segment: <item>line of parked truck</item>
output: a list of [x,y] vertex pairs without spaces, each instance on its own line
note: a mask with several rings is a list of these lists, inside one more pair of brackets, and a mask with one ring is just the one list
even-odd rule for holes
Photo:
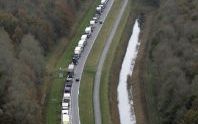
[[[73,58],[72,59],[72,63],[70,64],[69,65],[67,69],[66,80],[64,88],[64,91],[62,101],[61,121],[62,124],[71,124],[71,114],[70,116],[71,110],[71,92],[72,84],[74,80],[74,73],[75,65],[77,65],[83,51],[87,44],[87,40],[90,38],[96,24],[97,23],[99,22],[101,25],[102,21],[99,21],[99,19],[101,15],[107,4],[108,0],[101,0],[101,4],[96,7],[96,12],[94,16],[90,22],[89,26],[85,28],[85,31],[74,50]],[[79,81],[78,77],[77,79],[76,77],[76,81]]]

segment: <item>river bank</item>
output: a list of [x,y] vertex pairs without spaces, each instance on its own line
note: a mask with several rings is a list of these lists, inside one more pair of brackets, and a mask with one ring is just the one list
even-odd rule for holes
[[130,37],[129,41],[125,55],[122,65],[122,67],[120,71],[119,82],[117,91],[118,93],[118,104],[120,119],[121,124],[134,124],[136,123],[136,119],[134,111],[133,103],[133,99],[129,99],[129,94],[127,88],[127,81],[128,75],[131,76],[133,72],[133,69],[136,58],[138,52],[138,48],[140,44],[139,39],[140,28],[138,25],[138,21],[136,20],[134,25],[132,29],[133,29],[133,33],[131,35],[131,39]]
[[[108,56],[112,56],[113,58],[112,62],[109,63],[105,65],[104,74],[106,78],[101,78],[103,79],[102,83],[110,85],[108,87],[108,97],[110,109],[111,119],[113,124],[120,124],[120,121],[118,109],[117,92],[117,88],[119,80],[119,75],[121,68],[123,59],[126,52],[126,50],[130,37],[132,33],[132,28],[135,22],[135,20],[142,11],[140,10],[142,10],[140,5],[138,5],[133,1],[131,1],[130,10],[130,15],[127,20],[127,23],[123,32],[121,38],[115,40],[119,40],[119,44],[116,49],[116,50],[113,55],[113,57],[110,53]],[[141,103],[139,104],[134,104],[135,108],[138,106],[140,106],[136,108],[145,109],[143,110],[142,110],[141,114],[138,114],[138,116],[136,116],[137,120],[137,124],[138,124],[142,118],[146,118],[146,109],[142,108],[141,107],[146,103]],[[141,96],[139,96],[135,95],[134,99],[141,99]],[[146,121],[148,120],[144,119],[140,122],[148,122]],[[142,33],[140,35],[140,41],[142,38]],[[110,70],[108,71],[109,66],[110,64]],[[131,84],[132,83],[128,83],[130,87]],[[135,111],[136,113],[138,109],[135,109]],[[141,32],[145,32],[143,31],[145,30],[141,31]],[[141,44],[140,49],[142,46]],[[106,76],[107,71],[108,73]],[[141,115],[142,114],[143,112],[143,115]],[[144,9],[146,9],[145,7]],[[138,88],[137,90],[139,90]]]
[[148,124],[148,117],[146,101],[144,88],[144,84],[142,72],[144,66],[142,66],[144,63],[143,59],[145,56],[145,49],[147,44],[147,40],[146,39],[148,36],[149,32],[148,32],[150,28],[152,16],[148,15],[150,16],[146,16],[147,21],[146,21],[144,25],[144,29],[141,31],[139,39],[139,42],[141,42],[141,44],[139,48],[139,50],[134,67],[132,77],[131,75],[128,79],[128,92],[131,93],[130,97],[133,98],[133,104],[136,117],[136,123],[139,124]]

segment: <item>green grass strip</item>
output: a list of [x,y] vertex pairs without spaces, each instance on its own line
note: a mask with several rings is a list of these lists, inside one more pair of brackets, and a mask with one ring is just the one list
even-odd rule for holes
[[82,77],[81,81],[79,97],[79,108],[81,124],[94,124],[94,120],[93,103],[93,86],[97,65],[99,61],[101,55],[106,41],[109,35],[112,28],[114,22],[117,16],[117,14],[119,11],[121,4],[120,5],[121,1],[119,0],[115,0],[113,5],[111,9],[97,38],[89,55],[85,67]]

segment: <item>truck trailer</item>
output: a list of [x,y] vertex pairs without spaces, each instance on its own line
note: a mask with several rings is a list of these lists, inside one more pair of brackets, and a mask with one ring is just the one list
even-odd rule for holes
[[62,120],[62,124],[70,124],[69,115],[65,114],[62,114],[62,118],[61,116]]
[[86,41],[85,40],[81,40],[78,42],[78,46],[82,48],[83,50],[86,45]]

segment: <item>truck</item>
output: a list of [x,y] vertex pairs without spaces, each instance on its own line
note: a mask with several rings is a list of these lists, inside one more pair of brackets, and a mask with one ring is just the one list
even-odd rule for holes
[[77,46],[74,51],[74,55],[73,56],[72,61],[74,64],[75,65],[79,64],[78,63],[78,61],[81,55],[82,49],[81,47]]
[[100,15],[101,15],[102,11],[102,9],[99,5],[97,8],[96,6],[96,13]]
[[101,4],[105,6],[103,7],[105,7],[108,1],[109,0],[101,0]]
[[64,93],[71,93],[71,87],[67,85],[66,85],[64,89]]
[[96,24],[98,21],[98,17],[96,16],[94,16],[93,19],[95,22]]
[[72,63],[70,64],[69,65],[67,71],[67,76],[66,81],[69,82],[73,80],[74,72],[74,67],[75,67],[73,63]]
[[87,43],[87,38],[89,37],[85,34],[81,36],[81,40],[85,40]]
[[64,93],[63,96],[63,102],[64,102],[71,99],[71,93]]
[[71,97],[71,93],[67,92],[65,93],[64,91],[62,102],[62,110],[69,110],[70,102]]
[[69,110],[69,102],[63,102],[62,105],[62,110]]
[[[81,52],[82,51],[74,51],[73,59],[78,60],[80,58]],[[73,61],[74,64],[77,65],[74,63],[77,63]]]
[[105,5],[101,4],[98,6],[101,7],[101,12],[103,12],[104,8],[104,6]]
[[[72,61],[76,66],[78,63],[78,58],[77,58],[74,56],[73,55]],[[75,55],[75,54],[74,53],[74,55]]]
[[91,25],[92,31],[93,31],[95,23],[95,20],[91,20],[90,23],[90,27]]
[[78,46],[76,47],[75,48],[74,53],[76,53],[76,51],[79,55],[80,57],[82,50],[82,48]]
[[62,121],[61,124],[70,124],[69,115],[65,114],[62,114],[62,118],[61,116]]
[[82,48],[83,50],[86,45],[86,41],[85,40],[81,40],[78,42],[78,46]]
[[73,58],[75,58],[77,60],[80,58],[82,50],[82,48],[77,46],[74,51],[74,55]]
[[90,38],[92,31],[91,27],[89,26],[90,27],[86,27],[85,30],[85,34],[86,34],[88,38]]
[[62,114],[69,115],[69,110],[62,110],[61,114],[64,115]]

